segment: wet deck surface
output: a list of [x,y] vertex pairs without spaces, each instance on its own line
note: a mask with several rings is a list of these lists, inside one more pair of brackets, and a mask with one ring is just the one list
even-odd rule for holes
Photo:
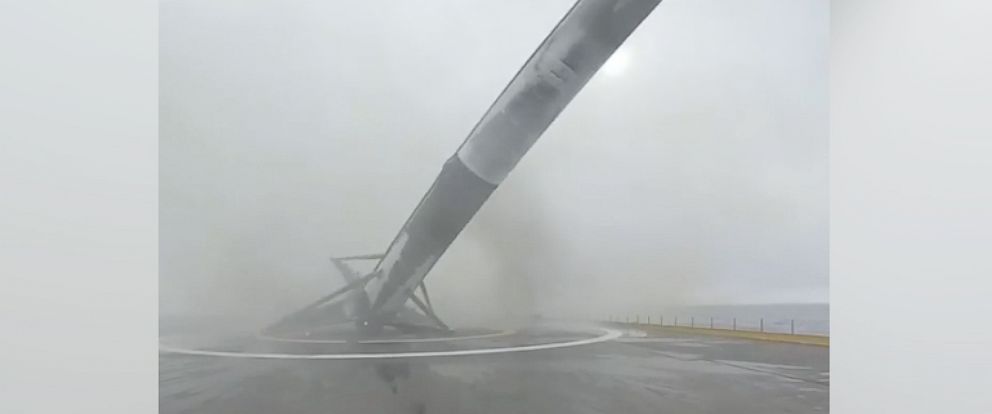
[[762,413],[817,413],[829,411],[829,353],[826,347],[697,336],[676,333],[656,332],[647,337],[629,336],[616,341],[570,348],[508,354],[373,361],[261,360],[160,354],[160,413],[455,413]]

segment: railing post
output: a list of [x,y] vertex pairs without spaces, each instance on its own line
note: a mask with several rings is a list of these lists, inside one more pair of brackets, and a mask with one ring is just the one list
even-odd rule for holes
[[691,316],[690,319],[690,327],[693,328],[694,328],[694,316]]
[[714,327],[713,317],[710,317],[710,329],[713,329]]
[[650,315],[647,315],[647,322],[645,322],[649,325],[651,324],[651,320]]
[[736,331],[737,329],[737,321],[735,316],[733,319],[733,330]]
[[795,335],[795,332],[794,319],[791,319],[790,322],[790,334]]
[[673,326],[677,327],[678,325],[678,316],[676,315],[674,320],[674,324]]
[[760,318],[760,332],[764,332],[764,325],[763,318]]
[[659,325],[662,326],[664,326],[664,320],[663,315],[660,315],[659,321]]

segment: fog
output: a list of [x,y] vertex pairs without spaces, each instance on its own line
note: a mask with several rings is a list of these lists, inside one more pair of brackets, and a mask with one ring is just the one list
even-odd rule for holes
[[[665,0],[554,123],[472,221],[426,279],[439,315],[457,324],[542,315],[604,318],[611,312],[652,312],[665,306],[828,301],[827,71],[828,7],[827,1],[769,1]],[[160,300],[162,314],[224,314],[262,321],[295,309],[343,284],[327,257],[382,252],[458,145],[537,45],[571,6],[571,0],[380,2],[181,0],[161,2],[160,21]]]

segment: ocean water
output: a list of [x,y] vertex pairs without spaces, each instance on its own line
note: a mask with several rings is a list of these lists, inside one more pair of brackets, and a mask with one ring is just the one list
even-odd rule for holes
[[708,327],[729,329],[749,330],[770,332],[821,335],[829,335],[829,303],[817,303],[815,304],[764,304],[742,305],[716,305],[673,307],[665,307],[654,313],[636,312],[609,315],[614,321],[623,321],[658,324],[683,326]]

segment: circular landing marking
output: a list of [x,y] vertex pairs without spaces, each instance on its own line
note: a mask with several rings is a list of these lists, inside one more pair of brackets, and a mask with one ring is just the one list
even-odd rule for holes
[[343,344],[348,343],[371,344],[415,343],[443,342],[498,337],[513,334],[515,330],[506,330],[492,333],[453,337],[419,338],[393,339],[362,340],[350,342],[346,340],[322,339],[292,338],[284,338],[260,334],[256,336],[261,339],[280,342],[301,343],[320,343]]
[[624,331],[624,338],[640,338],[647,337],[647,333],[645,331],[635,330],[628,330]]
[[200,350],[179,348],[160,344],[160,352],[189,355],[239,358],[260,359],[309,360],[346,360],[369,359],[388,359],[426,357],[444,357],[481,355],[542,350],[572,347],[610,341],[622,337],[622,332],[611,329],[600,329],[604,333],[597,337],[565,342],[532,345],[498,348],[489,348],[465,350],[393,353],[349,353],[327,354],[291,354],[269,353],[252,353]]

